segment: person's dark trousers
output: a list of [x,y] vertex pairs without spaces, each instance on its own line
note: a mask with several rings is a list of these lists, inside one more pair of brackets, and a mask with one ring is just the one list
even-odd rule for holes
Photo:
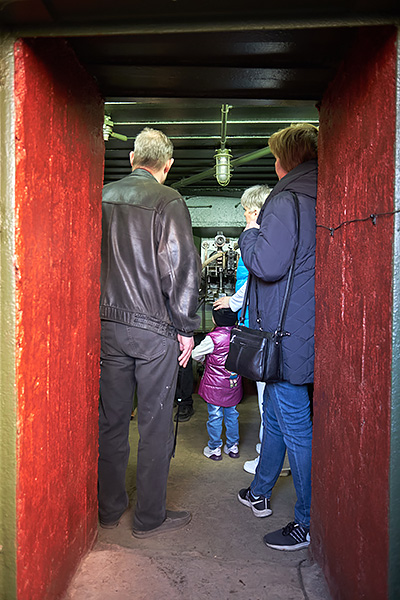
[[175,396],[175,400],[180,402],[181,407],[186,406],[193,407],[193,400],[192,396],[193,390],[193,369],[192,358],[190,358],[188,362],[186,367],[179,367],[177,383]]
[[[193,373],[193,367],[192,358],[190,358],[186,367],[179,366],[177,384],[175,395],[175,404],[178,405],[179,411],[179,421],[188,421],[194,413],[193,404],[193,396],[192,398],[194,380]],[[178,414],[178,410],[175,415],[174,420],[176,421]]]
[[172,414],[178,367],[179,345],[177,339],[165,337],[147,330],[102,320],[101,339],[101,364],[99,430],[99,517],[102,523],[111,523],[118,520],[128,505],[125,479],[130,449],[129,444],[129,427],[135,388],[137,392],[137,417],[139,436],[136,483],[137,499],[133,525],[134,529],[146,531],[158,527],[166,519],[166,488],[173,443],[173,427]]

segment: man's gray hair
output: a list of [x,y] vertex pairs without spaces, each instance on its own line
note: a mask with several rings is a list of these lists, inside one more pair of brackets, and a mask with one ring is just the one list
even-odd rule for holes
[[157,171],[163,168],[168,160],[172,158],[173,154],[173,145],[169,138],[161,131],[146,127],[136,136],[134,144],[134,155],[132,167],[147,167]]
[[241,203],[242,207],[251,210],[260,210],[269,194],[270,194],[271,190],[268,185],[257,185],[249,188],[245,190],[241,198]]

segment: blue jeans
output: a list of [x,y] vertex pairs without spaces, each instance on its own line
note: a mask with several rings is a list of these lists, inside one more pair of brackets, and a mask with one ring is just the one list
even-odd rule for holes
[[307,385],[294,385],[287,382],[266,384],[264,395],[263,418],[264,428],[260,458],[254,479],[251,485],[251,491],[254,496],[264,496],[270,499],[272,491],[281,471],[287,449],[290,466],[297,497],[295,508],[295,521],[309,529],[310,523],[311,484],[312,424],[310,414],[310,405]]
[[210,438],[208,444],[209,448],[213,450],[222,445],[222,441],[221,437],[222,433],[222,425],[224,420],[226,431],[226,444],[228,448],[239,442],[239,431],[238,418],[239,414],[235,406],[225,408],[213,405],[214,404],[207,404],[209,417],[207,423],[207,430]]

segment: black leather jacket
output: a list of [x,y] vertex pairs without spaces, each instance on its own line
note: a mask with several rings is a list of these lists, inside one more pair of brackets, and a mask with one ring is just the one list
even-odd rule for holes
[[100,314],[101,318],[153,331],[165,336],[174,337],[179,333],[190,337],[199,324],[200,318],[196,315],[201,267],[200,258],[193,242],[190,214],[179,192],[159,183],[147,170],[138,168],[122,180],[106,185],[103,190],[103,223]]

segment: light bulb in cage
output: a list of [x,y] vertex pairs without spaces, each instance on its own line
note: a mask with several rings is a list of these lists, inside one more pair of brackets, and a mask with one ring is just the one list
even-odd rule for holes
[[216,166],[215,176],[220,186],[224,186],[228,185],[231,177],[231,170],[230,161],[232,157],[229,149],[218,149],[215,154]]

